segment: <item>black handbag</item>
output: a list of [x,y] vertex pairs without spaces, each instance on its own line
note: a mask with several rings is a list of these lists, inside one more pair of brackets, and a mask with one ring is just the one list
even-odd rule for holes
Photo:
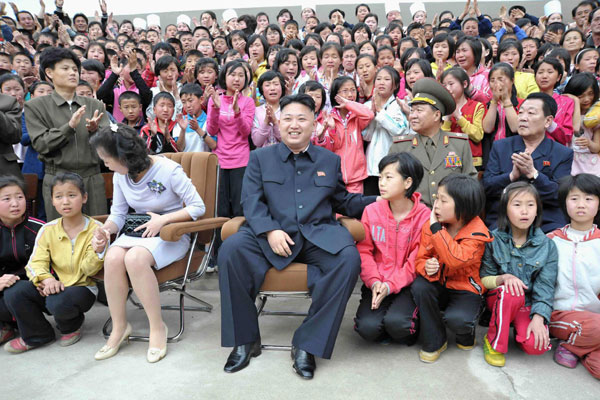
[[140,231],[135,231],[136,228],[150,221],[151,216],[147,214],[139,214],[133,213],[135,214],[127,214],[125,221],[120,233],[128,236],[137,237],[141,237],[145,230],[146,229],[138,230]]

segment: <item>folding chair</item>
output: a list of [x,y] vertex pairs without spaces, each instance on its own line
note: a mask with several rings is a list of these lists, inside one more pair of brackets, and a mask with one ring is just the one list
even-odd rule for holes
[[[155,272],[160,292],[173,291],[179,294],[179,305],[163,305],[162,310],[179,310],[179,330],[175,335],[168,338],[168,343],[177,342],[183,333],[185,324],[185,311],[204,311],[209,313],[212,309],[212,305],[190,294],[186,289],[187,284],[202,277],[206,270],[210,256],[213,250],[217,229],[222,227],[228,218],[216,217],[216,208],[218,192],[218,179],[219,169],[217,155],[206,152],[199,152],[193,153],[184,152],[180,153],[168,153],[163,155],[179,163],[190,178],[204,202],[206,209],[204,216],[195,221],[181,222],[169,224],[163,227],[160,232],[160,236],[163,240],[172,241],[177,241],[185,234],[191,234],[190,251],[186,257],[169,265]],[[183,305],[185,297],[201,305],[198,307],[191,307]],[[108,328],[112,321],[109,317],[103,328],[104,337],[108,337],[110,333]],[[129,340],[148,341],[149,336],[135,336],[131,335]],[[131,298],[132,289],[129,289],[129,299],[139,308],[143,307]],[[101,220],[108,216],[94,217]],[[197,245],[205,245],[200,250]],[[104,275],[96,276],[101,279]]]

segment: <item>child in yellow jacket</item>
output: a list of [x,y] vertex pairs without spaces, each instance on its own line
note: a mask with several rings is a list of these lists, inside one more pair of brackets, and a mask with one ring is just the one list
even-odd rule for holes
[[44,311],[52,314],[62,335],[59,342],[60,346],[69,346],[79,341],[81,334],[80,329],[84,321],[84,313],[92,307],[96,298],[95,284],[90,278],[103,268],[103,254],[97,254],[92,248],[91,242],[94,230],[101,226],[101,223],[82,214],[82,207],[88,199],[82,178],[75,173],[58,173],[51,184],[52,203],[61,217],[44,225],[38,232],[31,257],[26,267],[26,271],[29,281],[22,280],[6,290],[4,295],[7,307],[16,320],[21,336],[6,343],[5,350],[11,353],[21,353],[48,343],[55,339],[54,330],[44,315]]

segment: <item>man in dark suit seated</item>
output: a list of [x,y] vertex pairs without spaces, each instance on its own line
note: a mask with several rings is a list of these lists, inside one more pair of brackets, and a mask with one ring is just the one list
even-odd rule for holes
[[542,199],[543,207],[542,230],[547,233],[566,224],[565,218],[558,203],[558,182],[560,178],[570,175],[573,158],[572,150],[548,138],[545,133],[547,129],[552,123],[557,110],[557,105],[554,99],[547,94],[535,92],[529,95],[520,107],[518,119],[518,135],[513,136],[494,142],[491,151],[489,160],[484,173],[483,182],[487,197],[486,223],[491,230],[496,228],[497,212],[501,195],[505,187],[512,182],[522,180],[527,181],[536,187]]
[[226,372],[235,372],[246,367],[252,357],[260,356],[261,348],[257,311],[254,302],[268,269],[272,267],[282,270],[294,261],[308,264],[308,286],[311,292],[312,302],[307,317],[296,331],[293,340],[292,356],[296,373],[306,379],[312,379],[316,366],[314,356],[330,359],[348,299],[356,283],[360,270],[360,257],[350,233],[336,221],[335,213],[360,218],[363,208],[377,199],[373,196],[347,193],[342,177],[340,157],[325,149],[310,144],[311,135],[315,128],[315,104],[310,96],[302,94],[283,98],[280,103],[280,128],[282,143],[252,151],[244,177],[242,191],[242,205],[247,224],[222,244],[218,258],[222,313],[222,347],[234,347],[224,367]]

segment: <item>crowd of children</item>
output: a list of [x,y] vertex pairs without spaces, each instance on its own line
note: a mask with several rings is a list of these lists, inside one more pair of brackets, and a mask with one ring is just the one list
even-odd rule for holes
[[[64,347],[78,342],[84,315],[94,304],[96,290],[90,278],[106,265],[124,275],[125,255],[108,250],[108,262],[103,262],[109,241],[93,231],[116,233],[130,203],[121,198],[113,225],[103,225],[83,213],[104,200],[100,171],[111,170],[121,175],[114,182],[129,190],[163,159],[154,155],[178,152],[214,152],[220,164],[218,216],[242,216],[242,181],[252,150],[281,143],[279,101],[286,95],[305,93],[314,99],[317,112],[311,145],[324,147],[341,157],[341,172],[348,191],[382,196],[383,200],[368,206],[362,216],[367,238],[358,244],[362,262],[362,291],[354,328],[364,339],[379,342],[421,343],[420,360],[433,363],[447,347],[446,327],[455,333],[458,348],[470,351],[475,345],[475,328],[485,308],[492,314],[482,345],[487,363],[503,367],[512,325],[519,348],[529,354],[542,354],[550,349],[550,337],[559,338],[554,357],[558,363],[572,369],[579,361],[600,380],[600,269],[596,264],[599,248],[597,227],[600,198],[600,3],[589,0],[574,4],[572,24],[563,15],[560,2],[550,0],[541,19],[527,13],[523,6],[503,7],[497,15],[482,14],[477,0],[467,0],[464,11],[458,16],[447,10],[429,19],[423,3],[413,3],[406,27],[399,9],[388,8],[385,16],[374,14],[366,3],[355,6],[356,24],[348,23],[343,10],[333,9],[325,19],[306,7],[297,21],[288,9],[281,9],[272,24],[267,14],[240,15],[228,9],[220,22],[213,11],[202,11],[199,20],[180,14],[176,23],[162,27],[158,15],[119,21],[111,18],[104,2],[94,22],[81,13],[69,18],[57,0],[55,12],[35,15],[12,4],[15,19],[1,7],[0,94],[12,108],[0,110],[0,119],[11,118],[21,127],[20,139],[0,138],[12,150],[2,155],[10,165],[19,163],[21,172],[37,174],[39,195],[35,214],[42,219],[60,218],[45,223],[29,216],[25,206],[25,188],[19,176],[0,176],[0,338],[8,352],[20,353],[54,340],[54,330],[43,315],[47,309],[54,316]],[[560,180],[553,202],[570,224],[551,232],[542,232],[543,202],[549,199],[524,176],[502,189],[493,211],[497,227],[490,232],[481,217],[491,203],[478,180],[465,174],[452,174],[435,183],[438,191],[430,197],[416,190],[426,179],[421,161],[409,152],[388,155],[395,139],[410,141],[415,133],[410,119],[415,82],[433,77],[447,89],[457,107],[444,118],[442,130],[468,139],[474,168],[485,173],[493,143],[520,134],[523,101],[532,93],[545,93],[557,103],[545,136],[573,153],[570,175]],[[96,359],[113,356],[129,328],[121,312],[121,281],[108,280],[109,304],[118,328]],[[144,303],[155,335],[148,361],[164,358],[162,324],[153,296]],[[179,218],[198,218],[202,202],[181,186],[173,189],[174,210],[184,202],[189,213]],[[144,167],[114,163],[141,143]],[[133,278],[134,289],[143,290],[142,278]],[[109,146],[111,131],[117,139]]]

